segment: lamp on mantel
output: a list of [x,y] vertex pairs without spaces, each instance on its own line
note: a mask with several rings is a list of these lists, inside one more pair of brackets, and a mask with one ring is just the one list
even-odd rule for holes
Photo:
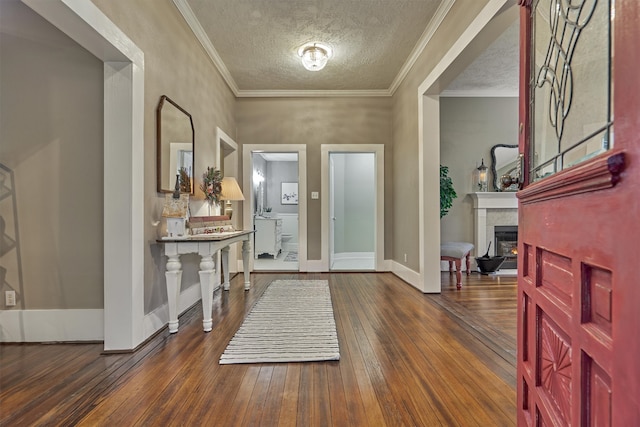
[[231,218],[233,213],[232,208],[231,201],[243,201],[244,197],[242,192],[235,178],[233,177],[224,177],[221,182],[221,188],[220,200],[224,200],[227,202],[225,204],[224,215],[228,215],[231,220]]

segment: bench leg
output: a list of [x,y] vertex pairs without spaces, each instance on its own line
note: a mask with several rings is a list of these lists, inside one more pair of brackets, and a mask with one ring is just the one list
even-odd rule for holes
[[465,257],[466,259],[466,271],[467,275],[470,275],[470,258],[469,260],[470,255],[468,252]]
[[461,260],[459,259],[455,261],[456,269],[456,278],[457,282],[456,285],[457,289],[461,289],[462,287],[462,283],[461,264]]

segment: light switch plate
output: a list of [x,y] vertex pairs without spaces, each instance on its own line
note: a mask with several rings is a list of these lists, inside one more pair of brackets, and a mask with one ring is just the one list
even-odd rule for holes
[[311,192],[311,199],[319,199],[319,192]]

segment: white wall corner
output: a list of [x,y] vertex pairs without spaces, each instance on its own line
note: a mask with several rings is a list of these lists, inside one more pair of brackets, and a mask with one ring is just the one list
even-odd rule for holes
[[422,285],[422,278],[420,273],[410,269],[402,264],[394,260],[390,260],[391,264],[391,272],[398,277],[409,284],[422,292],[423,292]]

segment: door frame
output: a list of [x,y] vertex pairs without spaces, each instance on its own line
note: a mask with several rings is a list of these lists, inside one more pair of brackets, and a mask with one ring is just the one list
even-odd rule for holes
[[[245,144],[243,147],[243,160],[242,164],[243,186],[244,189],[253,189],[253,153],[269,153],[267,152],[280,153],[292,152],[298,154],[298,190],[299,194],[298,203],[298,269],[301,272],[307,272],[307,165],[306,144]],[[245,201],[243,204],[243,227],[246,229],[252,228],[253,220],[253,198],[249,192],[245,192]],[[252,272],[254,268],[254,258],[252,255],[249,259],[249,268]]]
[[[238,150],[238,144],[226,133],[220,128],[216,126],[215,163],[215,167],[223,171],[225,176],[232,176],[239,180],[238,171],[239,171]],[[243,270],[242,259],[238,254],[241,249],[241,245],[235,245],[235,248],[229,252],[229,258],[228,267],[230,273],[235,273]],[[237,229],[241,228],[239,224],[240,211],[238,207],[239,202],[232,201],[234,215],[232,218],[232,225]],[[219,280],[219,275],[216,275],[216,280]],[[221,215],[225,212],[220,212]]]
[[320,264],[323,271],[330,271],[329,258],[329,235],[330,231],[329,218],[329,153],[333,152],[348,153],[375,153],[376,181],[376,203],[375,222],[376,226],[375,235],[375,271],[388,271],[385,267],[384,240],[384,144],[321,144],[321,151],[321,257]]

